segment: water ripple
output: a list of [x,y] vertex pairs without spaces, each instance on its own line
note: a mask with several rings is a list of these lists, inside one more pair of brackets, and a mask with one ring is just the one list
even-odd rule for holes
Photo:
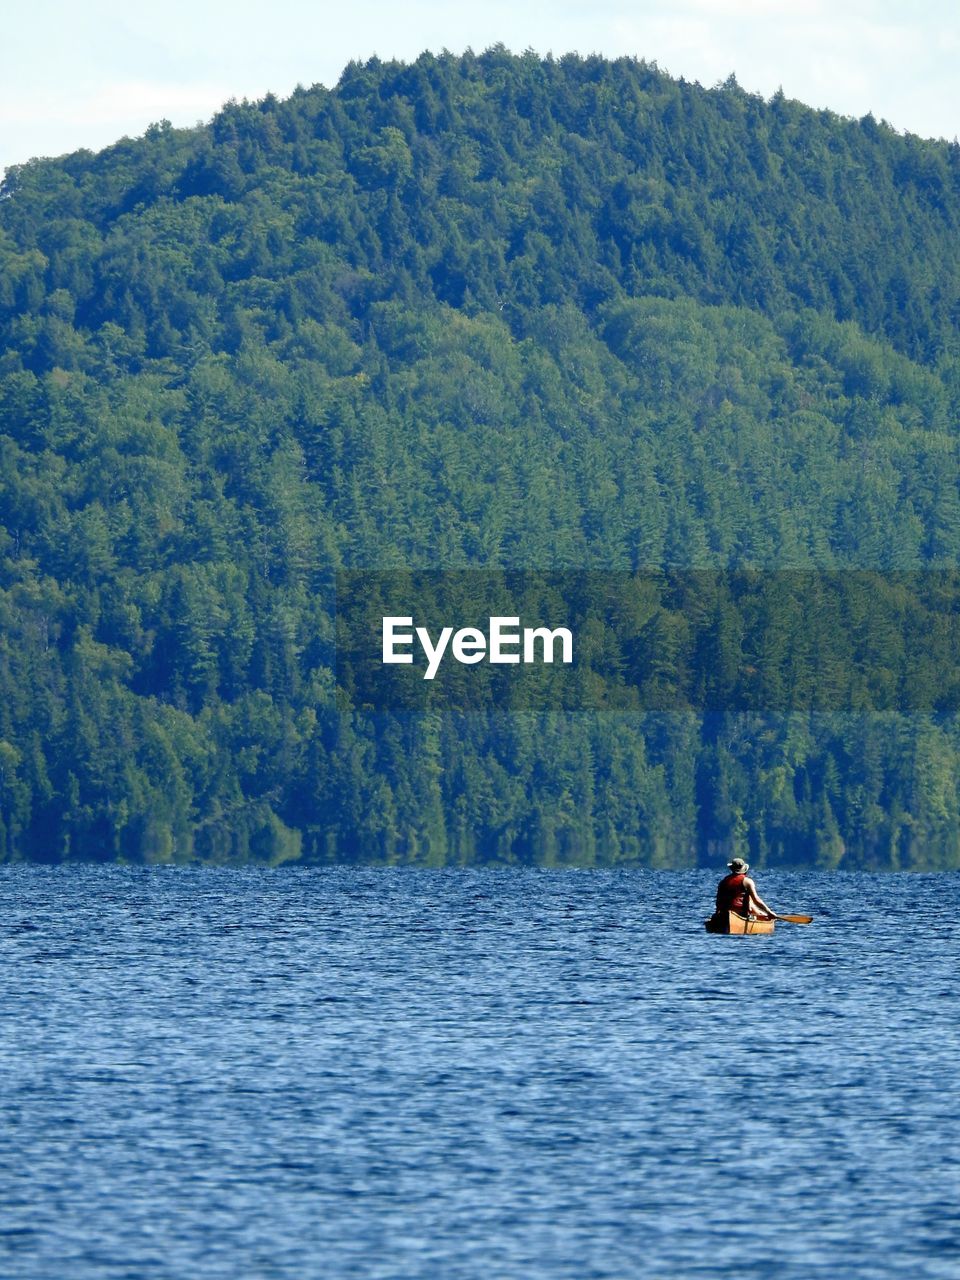
[[960,1039],[957,1032],[958,876],[763,875],[767,900],[818,916],[810,929],[782,925],[772,938],[709,938],[702,929],[714,878],[708,873],[375,870],[355,869],[255,871],[0,868],[0,962],[0,1274],[6,1280],[317,1278],[380,1280],[585,1280],[705,1277],[955,1280],[960,1273]]

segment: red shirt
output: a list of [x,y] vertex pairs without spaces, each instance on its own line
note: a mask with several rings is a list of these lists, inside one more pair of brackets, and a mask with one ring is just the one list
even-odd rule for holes
[[748,895],[744,888],[745,874],[739,873],[726,876],[720,883],[717,890],[716,903],[716,909],[718,913],[734,911],[742,915],[748,915]]

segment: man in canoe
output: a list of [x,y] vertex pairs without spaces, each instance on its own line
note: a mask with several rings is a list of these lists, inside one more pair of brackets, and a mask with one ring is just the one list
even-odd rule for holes
[[735,858],[728,864],[729,874],[722,879],[717,888],[715,920],[727,921],[727,912],[733,911],[742,916],[755,915],[762,919],[778,919],[776,915],[758,895],[755,883],[747,874],[749,866],[742,858]]

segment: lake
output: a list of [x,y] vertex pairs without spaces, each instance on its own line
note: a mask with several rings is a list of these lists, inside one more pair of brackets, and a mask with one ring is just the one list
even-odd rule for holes
[[773,937],[709,937],[701,927],[721,872],[353,869],[258,870],[0,866],[0,1274],[7,1280],[326,1278],[465,1280],[591,1280],[610,1277],[950,1278],[960,1275],[960,1033],[958,1027],[960,877],[760,872],[757,886],[775,909],[814,913],[813,926],[780,925]]

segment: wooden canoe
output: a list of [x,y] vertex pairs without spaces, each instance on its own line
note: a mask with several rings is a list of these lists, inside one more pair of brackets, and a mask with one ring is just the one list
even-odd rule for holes
[[715,915],[705,922],[706,931],[713,933],[742,935],[749,934],[772,934],[775,929],[775,920],[768,920],[751,917],[745,917],[732,911],[719,915]]

